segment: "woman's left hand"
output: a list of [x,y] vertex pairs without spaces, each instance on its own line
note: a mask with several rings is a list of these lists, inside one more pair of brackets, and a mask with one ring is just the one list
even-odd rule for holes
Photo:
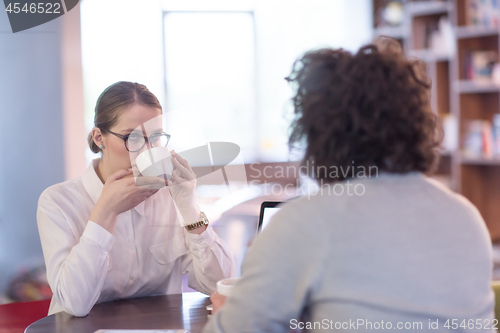
[[[188,162],[173,150],[171,151],[173,167],[172,177],[167,182],[173,199],[184,221],[183,224],[186,225],[194,223],[200,219],[200,209],[197,202],[196,187],[196,176]],[[201,227],[187,232],[199,234],[205,230],[206,226]]]
[[212,314],[215,314],[224,304],[226,300],[226,297],[217,293],[218,292],[215,292],[210,295],[210,299],[212,303]]

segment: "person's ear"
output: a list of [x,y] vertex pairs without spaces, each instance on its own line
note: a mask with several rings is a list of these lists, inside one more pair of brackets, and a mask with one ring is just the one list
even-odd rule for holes
[[92,135],[94,142],[97,146],[98,147],[102,149],[105,145],[104,142],[104,138],[100,129],[96,127],[95,126],[92,130]]

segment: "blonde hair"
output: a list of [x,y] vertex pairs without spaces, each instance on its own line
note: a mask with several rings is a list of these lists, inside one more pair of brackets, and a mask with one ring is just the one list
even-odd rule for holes
[[[110,128],[114,126],[118,118],[126,107],[135,104],[150,106],[161,110],[162,108],[157,98],[148,90],[146,86],[138,83],[125,81],[119,81],[106,88],[101,94],[98,99],[95,107],[94,126],[104,130],[110,130]],[[102,150],[95,144],[91,131],[88,136],[88,143],[92,152],[97,153]]]

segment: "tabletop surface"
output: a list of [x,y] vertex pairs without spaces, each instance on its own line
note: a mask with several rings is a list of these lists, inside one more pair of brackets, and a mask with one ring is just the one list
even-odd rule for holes
[[87,317],[80,318],[72,316],[64,312],[60,312],[41,319],[33,323],[26,329],[26,333],[68,333],[92,333],[100,329],[185,329],[192,333],[200,333],[208,319],[208,312],[205,307],[211,303],[208,296],[197,292],[189,293],[128,299],[96,304]]

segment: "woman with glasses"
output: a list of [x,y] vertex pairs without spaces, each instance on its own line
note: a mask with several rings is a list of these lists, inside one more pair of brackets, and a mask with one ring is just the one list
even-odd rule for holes
[[216,235],[197,203],[195,191],[196,179],[193,171],[186,160],[172,150],[173,173],[169,180],[153,177],[141,177],[147,186],[138,186],[134,176],[135,158],[147,149],[167,146],[170,137],[156,120],[161,118],[162,109],[157,99],[144,85],[130,82],[117,82],[106,89],[98,99],[95,110],[94,127],[88,138],[90,149],[95,153],[101,152],[102,156],[92,162],[82,177],[51,186],[41,194],[38,205],[37,220],[47,271],[47,278],[53,293],[49,314],[61,311],[77,316],[86,316],[96,303],[118,299],[163,294],[182,293],[182,274],[188,274],[189,287],[208,294],[216,290],[216,281],[235,275],[235,268],[231,253],[224,242]]

